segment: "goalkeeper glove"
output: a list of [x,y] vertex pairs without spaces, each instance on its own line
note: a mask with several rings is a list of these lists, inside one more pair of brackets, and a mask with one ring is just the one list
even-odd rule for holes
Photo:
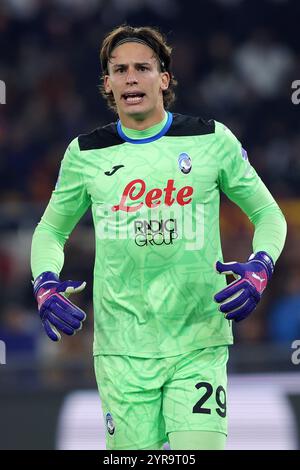
[[60,331],[70,336],[73,335],[82,328],[82,323],[85,319],[86,315],[83,311],[68,300],[65,295],[69,295],[83,290],[86,286],[86,282],[73,281],[69,281],[60,282],[58,275],[52,272],[44,272],[35,279],[34,286],[34,294],[38,304],[39,313],[45,330],[49,338],[54,341],[59,341],[61,338]]
[[267,285],[273,273],[274,268],[274,264],[271,258],[267,253],[261,251],[251,255],[246,263],[241,263],[235,262],[223,263],[217,260],[216,267],[217,272],[221,274],[232,274],[237,279],[215,295],[214,300],[220,304],[219,310],[224,313],[225,318],[229,320],[233,319],[238,322],[244,319],[255,309],[261,298],[261,296]]

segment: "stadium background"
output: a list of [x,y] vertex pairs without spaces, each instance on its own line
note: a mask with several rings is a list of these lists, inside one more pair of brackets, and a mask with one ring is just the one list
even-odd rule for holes
[[[274,277],[254,315],[235,328],[236,344],[231,348],[229,402],[229,448],[300,448],[300,386],[298,356],[292,345],[300,347],[300,210],[300,106],[292,101],[292,83],[300,78],[300,48],[298,26],[298,0],[205,0],[200,2],[184,0],[2,0],[0,6],[0,79],[6,84],[6,104],[0,104],[0,280],[1,284],[0,321],[0,417],[0,445],[1,449],[103,448],[103,425],[92,365],[92,335],[93,315],[91,298],[94,239],[89,214],[76,229],[67,244],[63,277],[88,281],[88,288],[75,300],[89,313],[83,331],[74,338],[64,338],[60,344],[52,344],[43,332],[32,295],[29,259],[32,232],[44,209],[56,180],[60,161],[67,145],[77,135],[114,120],[98,92],[100,71],[98,55],[101,40],[109,30],[122,23],[159,26],[174,47],[174,73],[179,82],[174,111],[221,120],[236,134],[248,151],[250,160],[276,198],[288,221],[288,236],[285,249],[276,266]],[[239,209],[223,197],[222,220],[222,237],[225,260],[245,260],[251,251],[252,228]]]

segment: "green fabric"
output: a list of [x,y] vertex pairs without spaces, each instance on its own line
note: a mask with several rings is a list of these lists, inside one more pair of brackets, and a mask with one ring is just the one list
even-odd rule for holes
[[275,263],[280,255],[285,242],[287,230],[287,225],[284,216],[268,190],[264,184],[261,181],[254,195],[249,197],[245,200],[240,200],[239,205],[243,211],[247,214],[250,220],[254,224],[255,228],[253,242],[253,252],[264,251],[270,255]]
[[94,358],[95,373],[100,396],[102,409],[105,423],[109,414],[115,431],[111,434],[106,429],[106,449],[142,449],[153,445],[158,442],[167,442],[169,433],[185,431],[211,431],[227,435],[227,409],[226,405],[228,346],[219,346],[199,350],[176,356],[157,359],[114,355],[99,355]]
[[[241,144],[224,125],[216,122],[216,132],[212,134],[174,137],[166,135],[157,140],[142,144],[124,143],[101,149],[80,150],[77,138],[72,141],[63,158],[58,182],[45,213],[34,234],[32,246],[32,269],[34,278],[44,271],[51,270],[59,273],[63,266],[63,246],[71,231],[90,206],[92,210],[96,237],[96,255],[94,275],[94,315],[95,321],[94,354],[124,354],[143,357],[165,357],[180,354],[202,348],[232,343],[231,322],[225,319],[212,299],[215,293],[225,287],[226,279],[214,272],[214,262],[222,259],[219,226],[219,208],[220,190],[242,208],[255,225],[254,250],[265,250],[276,260],[284,244],[286,225],[279,208],[248,161],[241,157]],[[192,169],[187,175],[179,169],[178,159],[183,152],[191,157]],[[116,165],[124,165],[111,176],[104,175]],[[151,131],[157,134],[157,128]]]
[[123,126],[121,126],[123,131],[126,136],[132,139],[142,139],[154,136],[154,135],[158,134],[166,123],[168,118],[168,115],[165,111],[165,116],[163,120],[157,124],[146,129],[142,130],[138,130],[127,128]]
[[163,445],[164,447],[164,443],[165,442],[161,441],[159,442],[158,442],[153,445],[152,445],[145,447],[142,449],[140,450],[162,450],[164,449]]
[[217,432],[201,431],[183,431],[181,432],[174,432],[169,434],[170,446],[172,450],[224,450],[226,442],[226,435],[222,433]]
[[40,274],[45,271],[51,271],[59,274],[64,264],[64,246],[69,236],[79,219],[76,217],[58,214],[49,204],[43,216],[34,233],[32,241],[31,259],[31,263],[34,279]]

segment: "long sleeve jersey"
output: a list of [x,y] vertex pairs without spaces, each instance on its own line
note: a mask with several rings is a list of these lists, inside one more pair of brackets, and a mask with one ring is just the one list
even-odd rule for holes
[[60,274],[64,260],[64,243],[85,212],[91,207],[95,231],[96,248],[93,295],[94,307],[94,354],[110,354],[146,357],[167,357],[206,347],[233,343],[231,323],[223,317],[213,299],[214,294],[226,286],[226,278],[217,274],[214,269],[215,262],[222,259],[219,223],[220,191],[224,193],[244,211],[254,225],[253,252],[265,251],[276,261],[283,247],[286,234],[286,224],[280,208],[250,163],[240,143],[227,127],[216,121],[205,122],[201,119],[167,112],[164,121],[144,131],[125,130],[119,122],[110,124],[74,139],[69,146],[62,161],[58,181],[47,208],[35,231],[32,246],[32,269],[34,278],[46,270]]

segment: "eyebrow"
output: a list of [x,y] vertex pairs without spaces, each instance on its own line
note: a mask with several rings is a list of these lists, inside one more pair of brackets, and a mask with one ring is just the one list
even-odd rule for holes
[[[134,66],[152,66],[152,64],[148,62],[136,62],[135,61]],[[127,67],[128,65],[129,64],[125,64],[119,63],[121,64],[111,64],[112,68],[114,69],[120,67]]]

